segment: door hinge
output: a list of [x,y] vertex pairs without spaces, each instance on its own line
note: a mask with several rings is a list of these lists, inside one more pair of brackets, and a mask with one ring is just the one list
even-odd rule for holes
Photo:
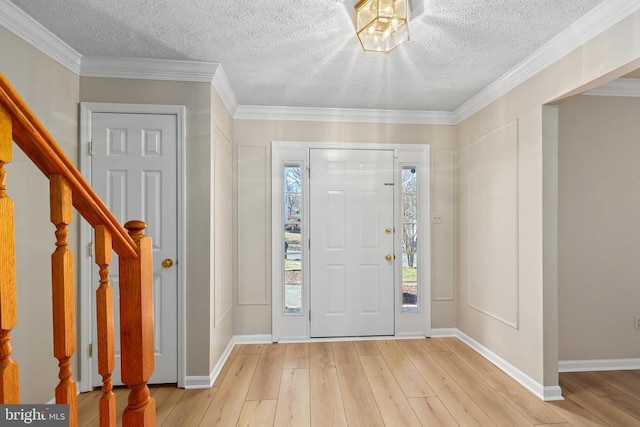
[[93,244],[91,243],[89,243],[87,247],[87,254],[89,257],[93,257]]
[[312,177],[311,176],[311,167],[309,166],[306,167],[308,174],[308,178]]
[[309,321],[311,321],[311,310],[309,310]]
[[384,183],[385,186],[394,186],[394,183]]
[[93,155],[93,144],[92,142],[88,142],[88,148],[87,146],[88,155],[91,156]]
[[89,358],[90,357],[94,356],[93,355],[93,345],[94,344],[90,343],[88,349]]
[[309,238],[308,243],[308,248],[310,251],[311,247],[311,243]]

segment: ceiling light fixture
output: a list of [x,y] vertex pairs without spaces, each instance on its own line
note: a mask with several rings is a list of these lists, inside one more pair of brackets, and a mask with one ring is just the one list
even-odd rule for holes
[[355,5],[356,17],[356,26],[357,34],[364,51],[389,52],[405,41],[409,39],[408,21],[410,17],[410,0],[361,0]]

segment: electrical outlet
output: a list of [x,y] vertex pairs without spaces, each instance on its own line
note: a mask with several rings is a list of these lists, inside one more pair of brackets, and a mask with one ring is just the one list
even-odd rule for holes
[[431,217],[431,222],[434,224],[441,224],[442,222],[442,214],[440,213],[432,212]]
[[634,329],[636,330],[640,330],[640,316],[635,316],[634,319]]

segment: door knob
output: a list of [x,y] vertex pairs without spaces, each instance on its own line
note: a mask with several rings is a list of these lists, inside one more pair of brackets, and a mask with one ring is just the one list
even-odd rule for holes
[[169,268],[173,266],[173,261],[169,258],[167,258],[163,260],[161,264],[163,268]]
[[387,261],[391,261],[393,259],[393,255],[389,254],[388,253],[385,257],[385,258]]
[[392,232],[392,228],[388,227],[385,229],[385,233],[387,234],[391,234]]

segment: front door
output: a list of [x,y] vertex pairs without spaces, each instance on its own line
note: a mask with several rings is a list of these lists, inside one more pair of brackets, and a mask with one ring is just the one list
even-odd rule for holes
[[311,337],[394,335],[394,233],[393,201],[394,197],[393,150],[366,150],[310,149],[310,299]]
[[[92,149],[91,166],[91,180],[92,186],[121,224],[133,219],[143,219],[147,225],[145,233],[153,238],[153,267],[155,371],[149,383],[177,383],[177,273],[175,265],[166,268],[162,266],[163,259],[176,260],[177,252],[177,121],[176,115],[148,114],[92,113],[91,132]],[[114,291],[116,355],[116,369],[112,376],[115,385],[121,384],[120,373],[118,270],[118,260],[115,256],[108,275]],[[96,269],[92,275],[94,296],[98,285],[98,274]],[[93,386],[101,385],[101,377],[93,374]],[[97,372],[97,357],[94,352],[93,363],[93,372]],[[94,326],[93,343],[97,342]]]

